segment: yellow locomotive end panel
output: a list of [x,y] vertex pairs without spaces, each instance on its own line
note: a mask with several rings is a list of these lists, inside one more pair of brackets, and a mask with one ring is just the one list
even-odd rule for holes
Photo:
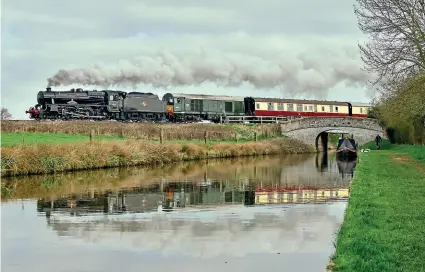
[[173,105],[167,105],[166,107],[166,111],[169,113],[173,113],[174,112],[174,108]]

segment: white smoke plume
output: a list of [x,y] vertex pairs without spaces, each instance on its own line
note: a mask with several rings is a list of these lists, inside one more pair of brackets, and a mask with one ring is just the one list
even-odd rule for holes
[[300,54],[295,57],[285,54],[263,57],[241,54],[217,52],[202,52],[198,54],[179,56],[162,50],[156,56],[142,56],[130,61],[124,59],[113,65],[97,64],[87,68],[61,69],[52,77],[48,79],[48,87],[77,84],[86,85],[93,85],[106,87],[131,85],[134,89],[140,84],[145,84],[160,88],[181,86],[198,85],[208,82],[214,83],[218,86],[236,87],[246,83],[252,84],[255,88],[262,89],[281,88],[286,90],[290,93],[312,93],[316,95],[323,96],[329,89],[342,82],[348,85],[363,86],[370,79],[370,75],[360,70],[361,62],[351,53],[347,52],[339,54],[333,52],[314,58],[310,57],[306,54]]

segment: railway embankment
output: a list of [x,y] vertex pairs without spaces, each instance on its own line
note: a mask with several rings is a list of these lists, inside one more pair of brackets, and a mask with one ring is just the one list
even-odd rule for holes
[[171,163],[181,161],[215,158],[223,158],[279,154],[294,154],[315,152],[314,148],[295,139],[283,138],[278,135],[278,126],[270,125],[261,126],[233,125],[207,125],[203,124],[171,125],[105,123],[81,122],[68,122],[44,124],[37,124],[30,121],[19,126],[11,122],[2,125],[1,172],[3,177],[11,176],[41,174],[94,169]]
[[361,153],[352,184],[350,196],[343,224],[338,234],[336,244],[336,251],[328,268],[333,271],[425,271],[425,204],[425,146],[413,145],[392,145],[384,143],[381,150],[377,150],[370,144],[371,152]]

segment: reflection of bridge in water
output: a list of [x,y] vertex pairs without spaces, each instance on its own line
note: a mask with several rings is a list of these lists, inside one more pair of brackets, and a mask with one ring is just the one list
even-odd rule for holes
[[[322,153],[296,165],[289,165],[280,163],[279,159],[273,159],[275,163],[256,164],[252,167],[232,170],[228,171],[226,175],[214,169],[206,167],[203,172],[189,178],[182,178],[178,180],[153,179],[152,182],[145,182],[142,186],[128,187],[100,192],[93,191],[54,199],[45,198],[38,201],[38,212],[47,212],[48,217],[51,213],[60,213],[83,214],[97,212],[109,213],[138,212],[149,212],[158,210],[158,208],[168,211],[192,207],[203,207],[238,204],[251,205],[286,203],[317,203],[344,199],[348,197],[348,183],[353,174],[355,162],[337,162],[332,154]],[[316,171],[311,171],[315,164]]]

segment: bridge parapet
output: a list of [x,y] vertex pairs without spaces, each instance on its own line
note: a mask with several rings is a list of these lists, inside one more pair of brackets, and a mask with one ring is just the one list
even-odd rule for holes
[[384,128],[381,127],[376,119],[367,118],[349,117],[306,117],[308,118],[296,119],[284,122],[281,125],[282,133],[298,130],[310,128],[327,128],[331,127],[340,128],[346,128],[346,127],[367,129],[377,131],[384,131]]

